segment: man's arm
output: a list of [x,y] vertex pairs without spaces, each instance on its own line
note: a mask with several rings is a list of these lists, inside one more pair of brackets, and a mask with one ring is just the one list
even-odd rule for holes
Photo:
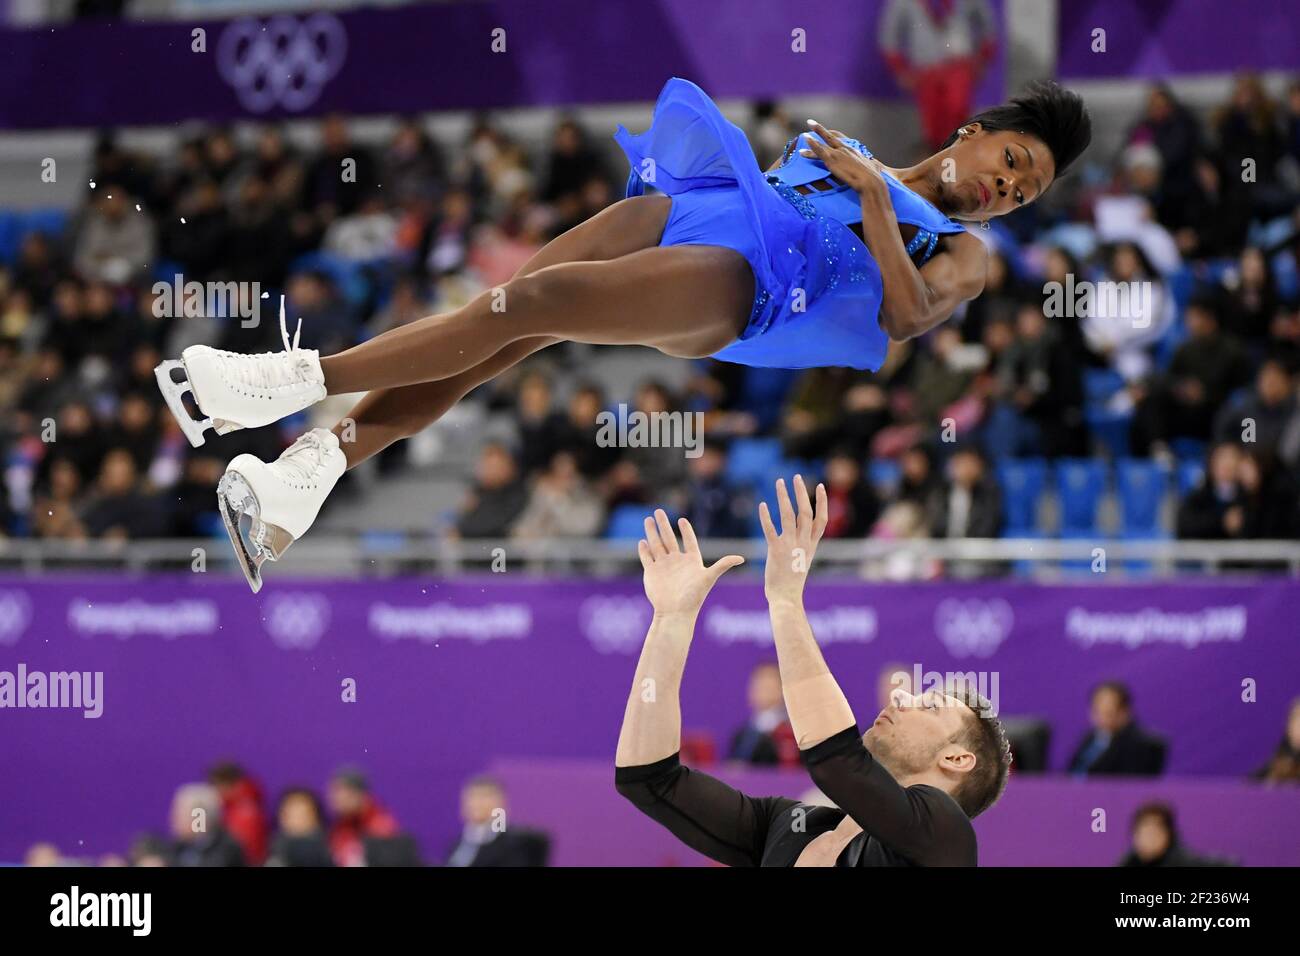
[[617,748],[615,781],[618,792],[689,846],[719,862],[733,866],[758,866],[771,822],[795,803],[777,798],[753,798],[708,775],[682,766],[679,760],[681,718],[679,696],[681,678],[699,610],[707,594],[722,573],[744,561],[739,555],[726,556],[709,568],[703,564],[693,530],[685,518],[679,521],[683,545],[681,549],[665,512],[659,509],[645,524],[646,538],[639,543],[646,593],[655,611],[629,696]]
[[765,586],[788,715],[800,750],[807,750],[855,723],[853,712],[825,662],[814,637],[803,606],[803,591],[810,565],[828,520],[828,505],[824,486],[817,487],[817,508],[815,514],[801,475],[793,479],[799,505],[797,515],[782,478],[776,484],[781,530],[776,530],[765,502],[760,505],[760,520],[768,545]]
[[815,550],[826,526],[828,505],[824,486],[817,487],[817,507],[814,511],[801,475],[793,480],[799,510],[792,505],[783,480],[776,483],[781,526],[777,531],[765,504],[760,506],[760,518],[768,544],[765,584],[788,715],[813,783],[862,829],[908,859],[923,865],[963,862],[973,850],[973,832],[955,804],[923,787],[903,788],[865,747],[849,704],[822,657],[803,607],[803,590]]

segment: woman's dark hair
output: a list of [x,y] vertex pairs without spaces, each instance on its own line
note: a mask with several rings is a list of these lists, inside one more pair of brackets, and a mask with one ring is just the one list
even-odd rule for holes
[[[1013,130],[1035,136],[1047,146],[1055,161],[1055,178],[1059,178],[1090,144],[1092,130],[1089,113],[1081,97],[1076,93],[1050,81],[1030,83],[1023,93],[1004,104],[987,109],[969,118],[966,123],[978,123],[988,131]],[[943,145],[944,149],[957,140],[958,133],[955,129]]]
[[278,827],[279,817],[285,805],[290,799],[303,798],[307,800],[313,808],[319,827],[324,828],[326,819],[324,808],[320,799],[311,788],[294,786],[289,788],[282,792],[277,802],[275,813],[275,819]]
[[1131,831],[1136,830],[1137,826],[1145,817],[1156,817],[1162,824],[1169,836],[1171,845],[1177,841],[1177,832],[1175,815],[1173,809],[1169,804],[1158,801],[1153,801],[1142,805],[1135,811],[1131,823]]

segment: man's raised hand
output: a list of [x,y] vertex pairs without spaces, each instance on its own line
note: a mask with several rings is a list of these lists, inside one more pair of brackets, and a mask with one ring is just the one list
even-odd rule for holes
[[760,503],[759,516],[768,547],[765,575],[765,591],[769,604],[778,601],[801,601],[805,582],[816,548],[824,533],[828,518],[828,503],[824,485],[817,486],[815,511],[810,500],[806,486],[801,476],[797,474],[793,482],[798,510],[792,503],[783,478],[776,481],[776,488],[781,524],[779,533],[774,525],[766,502]]
[[724,572],[745,562],[741,555],[727,555],[710,566],[704,565],[695,534],[688,520],[681,517],[678,522],[682,539],[680,547],[669,518],[663,509],[657,509],[653,516],[645,518],[645,539],[638,541],[638,552],[644,571],[644,589],[657,615],[696,614],[710,590]]

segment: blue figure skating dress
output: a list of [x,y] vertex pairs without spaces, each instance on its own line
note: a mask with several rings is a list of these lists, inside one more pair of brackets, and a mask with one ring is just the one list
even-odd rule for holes
[[[857,192],[830,179],[822,162],[798,155],[801,142],[771,174],[761,171],[743,131],[726,120],[711,99],[694,83],[674,77],[666,84],[656,104],[651,129],[635,136],[621,126],[614,136],[632,164],[626,195],[642,195],[648,185],[672,197],[672,208],[659,245],[705,244],[732,248],[747,258],[755,278],[755,298],[750,318],[740,336],[712,357],[743,365],[789,369],[838,366],[877,370],[885,357],[889,339],[878,324],[883,285],[878,267],[866,246],[849,227],[862,219]],[[918,227],[907,251],[922,263],[934,253],[939,236],[966,230],[888,174],[884,174],[898,222]],[[867,157],[871,154],[855,139],[844,142]],[[816,182],[807,196],[795,191]]]

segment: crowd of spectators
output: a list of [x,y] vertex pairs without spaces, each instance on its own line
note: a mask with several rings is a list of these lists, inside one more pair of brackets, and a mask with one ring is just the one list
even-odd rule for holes
[[[783,459],[828,482],[832,537],[996,537],[1006,529],[998,466],[1010,459],[1145,458],[1167,465],[1204,461],[1207,478],[1185,490],[1167,531],[1194,538],[1288,538],[1300,533],[1300,269],[1300,82],[1275,102],[1257,78],[1244,74],[1208,119],[1192,114],[1164,87],[1153,88],[1118,156],[1087,155],[1081,176],[986,236],[992,248],[986,292],[925,338],[894,346],[877,373],[831,368],[789,374],[701,361],[684,389],[648,379],[610,395],[558,347],[532,368],[484,390],[488,402],[515,414],[518,438],[482,448],[469,496],[448,531],[467,538],[606,534],[621,504],[654,504],[688,515],[708,537],[750,535],[763,482],[734,472],[730,450],[755,438],[779,442]],[[442,148],[417,119],[403,120],[379,147],[357,142],[343,117],[322,121],[316,148],[302,148],[273,126],[245,139],[224,128],[194,129],[168,158],[127,149],[109,132],[99,138],[84,202],[61,234],[30,232],[0,269],[0,527],[6,535],[65,539],[203,536],[217,529],[212,488],[226,461],[243,450],[271,459],[292,439],[289,427],[228,435],[191,450],[161,404],[151,370],[195,341],[246,351],[279,347],[275,320],[250,325],[236,315],[164,315],[154,282],[257,282],[270,302],[283,290],[306,347],[331,351],[456,304],[507,279],[543,242],[616,200],[620,166],[573,118],[560,121],[538,156],[485,116],[456,148]],[[623,402],[640,412],[701,413],[707,438],[698,456],[660,448],[608,448],[596,440],[598,414]],[[759,104],[752,132],[759,154],[776,151],[791,125],[777,104]],[[1139,283],[1143,294],[1085,302],[1074,291],[1098,282]],[[871,466],[894,462],[894,479],[882,485]]]
[[[339,767],[327,782],[324,800],[310,787],[285,787],[271,809],[260,783],[241,765],[224,761],[210,768],[206,781],[182,784],[174,791],[166,834],[154,831],[137,834],[125,854],[109,853],[92,862],[102,866],[205,867],[275,866],[304,867],[419,866],[428,863],[451,867],[528,867],[547,866],[551,839],[543,832],[509,822],[507,793],[499,780],[483,775],[470,778],[461,788],[459,837],[432,860],[427,859],[414,839],[373,792],[367,776],[359,767]],[[85,865],[93,861],[65,856],[56,845],[44,841],[29,848],[24,863],[34,866]]]

